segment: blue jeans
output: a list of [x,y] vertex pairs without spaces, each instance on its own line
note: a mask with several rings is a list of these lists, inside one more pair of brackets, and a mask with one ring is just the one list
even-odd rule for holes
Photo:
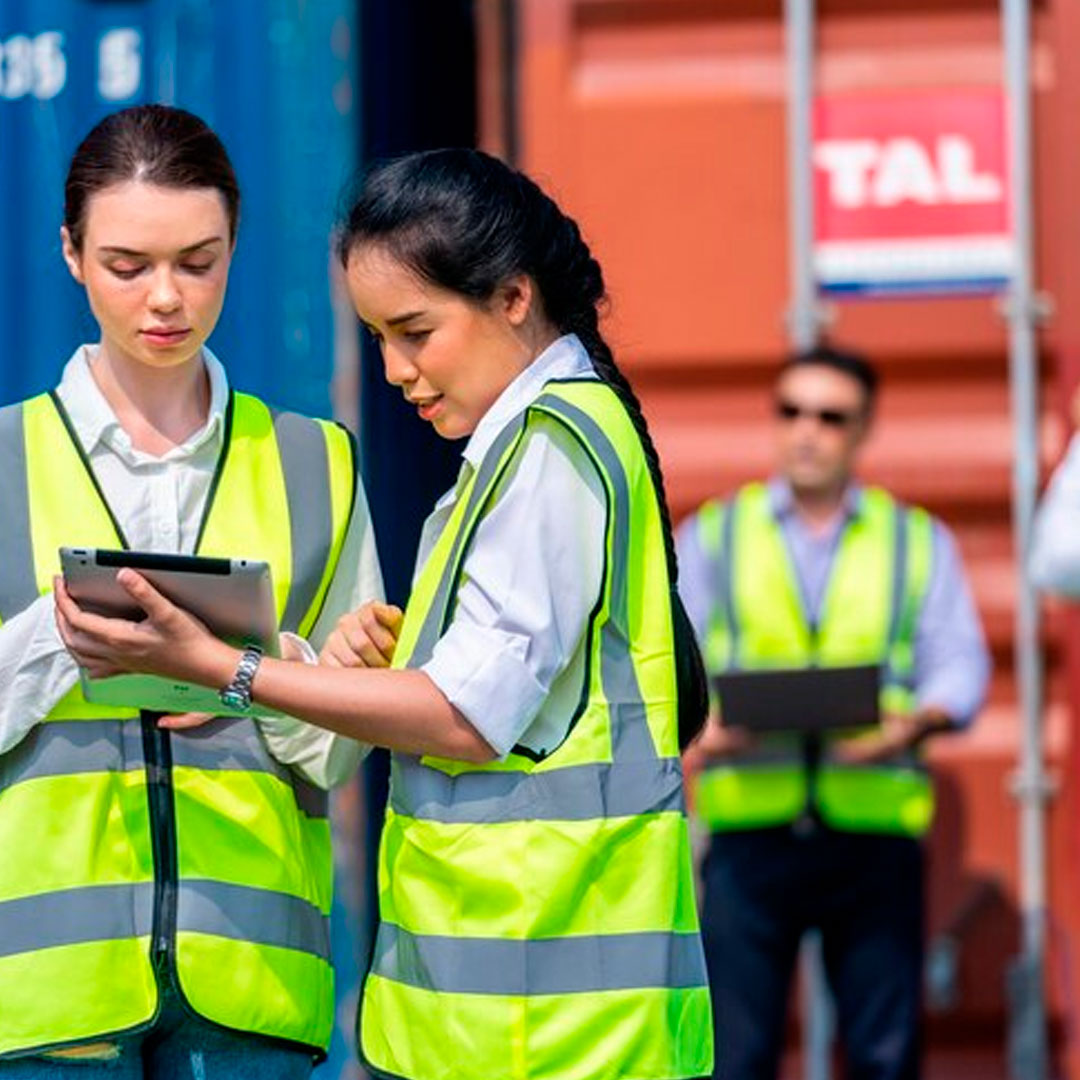
[[0,1080],[308,1080],[314,1063],[310,1053],[256,1036],[215,1027],[184,1009],[173,990],[163,992],[161,1013],[152,1028],[139,1034],[106,1041],[120,1052],[111,1060],[70,1061],[46,1057],[27,1057],[0,1062]]

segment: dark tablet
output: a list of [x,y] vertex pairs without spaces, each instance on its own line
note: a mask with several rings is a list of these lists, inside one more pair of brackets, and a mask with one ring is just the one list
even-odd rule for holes
[[730,727],[741,727],[754,732],[809,732],[867,727],[880,723],[879,697],[881,685],[880,665],[729,672],[713,677],[713,687],[719,698],[723,724]]

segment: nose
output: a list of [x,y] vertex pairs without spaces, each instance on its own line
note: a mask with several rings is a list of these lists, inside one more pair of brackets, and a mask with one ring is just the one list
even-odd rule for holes
[[381,348],[383,358],[385,377],[388,383],[392,385],[402,387],[415,382],[419,374],[415,366],[404,352],[393,345],[384,341]]
[[171,267],[163,266],[156,270],[152,278],[148,301],[151,310],[160,313],[171,313],[179,309],[182,303],[182,298],[178,288]]
[[818,415],[812,412],[806,412],[799,416],[793,423],[793,428],[798,432],[804,434],[816,434],[824,428],[825,426]]

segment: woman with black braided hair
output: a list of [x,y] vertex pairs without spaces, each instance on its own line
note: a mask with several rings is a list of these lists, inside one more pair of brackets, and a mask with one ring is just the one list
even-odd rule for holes
[[[469,436],[457,485],[436,506],[425,528],[407,612],[374,605],[342,620],[316,669],[263,660],[250,686],[256,701],[394,752],[391,794],[380,859],[381,923],[361,1011],[361,1047],[367,1065],[377,1074],[426,1080],[680,1078],[710,1073],[712,1056],[708,993],[697,926],[679,760],[680,712],[685,736],[701,718],[704,695],[699,659],[673,592],[675,560],[659,465],[640,408],[597,327],[603,277],[574,223],[528,178],[479,151],[444,150],[407,157],[372,171],[345,219],[339,246],[355,307],[380,346],[387,377],[447,439]],[[154,671],[223,688],[242,658],[127,570],[121,578],[149,616],[139,625],[82,614],[59,589],[58,601],[65,640],[88,666]]]

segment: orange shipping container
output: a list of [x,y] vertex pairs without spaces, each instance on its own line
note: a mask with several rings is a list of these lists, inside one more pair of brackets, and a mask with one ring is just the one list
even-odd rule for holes
[[[609,337],[639,389],[664,459],[675,516],[770,469],[769,386],[786,345],[787,243],[783,21],[780,0],[480,0],[482,135],[487,148],[507,153],[550,188],[580,223],[606,271],[612,296]],[[970,734],[936,742],[933,755],[941,808],[931,839],[930,931],[955,931],[960,942],[958,990],[952,1006],[929,1016],[929,1077],[1005,1078],[1006,968],[1018,947],[1018,810],[1009,788],[1020,745],[1012,653],[1014,586],[1009,500],[1012,434],[1009,412],[1005,323],[986,298],[946,299],[834,304],[831,332],[838,341],[866,350],[881,366],[886,384],[877,431],[865,461],[867,476],[941,515],[957,532],[993,650],[996,670],[989,704]],[[1072,192],[1080,172],[1080,67],[1072,62],[1080,42],[1080,5],[1074,0],[1035,3],[1032,66],[1035,115],[1039,282],[1054,299],[1057,313],[1044,334],[1044,466],[1058,457],[1067,434],[1059,417],[1066,390],[1080,379],[1080,202]],[[1003,62],[996,0],[824,0],[819,5],[817,84],[823,94],[1000,86]],[[1045,638],[1049,694],[1046,752],[1059,789],[1050,809],[1051,912],[1048,987],[1055,1054],[1069,1077],[1080,1080],[1079,933],[1076,716],[1080,663],[1071,613],[1050,611]]]

